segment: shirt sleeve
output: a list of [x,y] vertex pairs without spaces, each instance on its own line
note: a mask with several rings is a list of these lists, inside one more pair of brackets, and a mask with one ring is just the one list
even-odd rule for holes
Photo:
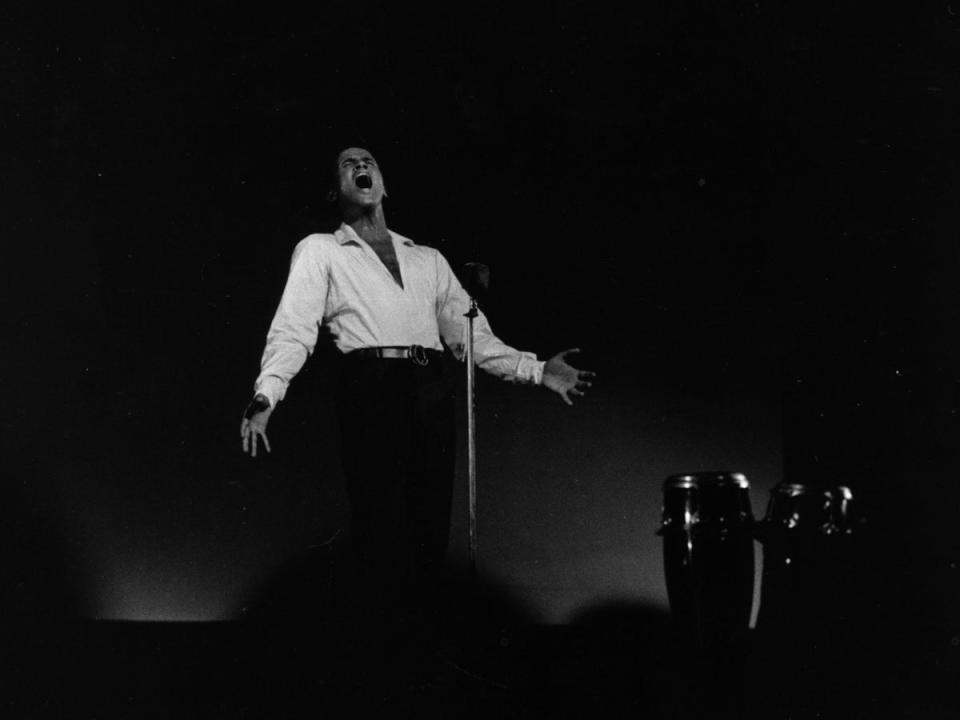
[[293,253],[287,282],[278,307],[267,334],[266,343],[261,362],[261,371],[255,383],[255,392],[265,395],[273,408],[285,395],[289,383],[302,367],[316,345],[319,328],[323,318],[328,286],[326,265],[319,245],[308,237],[298,243]]
[[[486,316],[481,311],[474,322],[474,350],[475,364],[486,372],[512,382],[531,384],[541,384],[544,364],[535,354],[517,350],[507,345],[494,335]],[[466,314],[470,307],[470,299],[441,253],[436,252],[437,274],[437,315],[440,334],[446,344],[460,361],[464,359],[468,328]]]

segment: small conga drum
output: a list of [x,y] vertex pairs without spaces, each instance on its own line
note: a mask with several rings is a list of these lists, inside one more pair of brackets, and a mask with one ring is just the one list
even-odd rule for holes
[[[851,593],[850,538],[853,531],[852,494],[846,486],[827,487],[783,482],[772,489],[765,517],[757,526],[757,537],[763,545],[763,564],[760,607],[757,622],[758,674],[760,686],[774,686],[776,679],[785,675],[794,678],[793,686],[767,692],[763,700],[771,717],[818,716],[831,692],[840,692],[832,685],[844,676],[846,640]],[[808,692],[813,687],[821,689],[819,693]]]
[[787,626],[794,631],[803,630],[812,623],[818,624],[843,602],[843,584],[848,555],[848,542],[853,530],[851,490],[845,486],[818,487],[784,482],[772,489],[766,515],[757,528],[757,537],[764,546],[761,602],[757,627]]
[[753,520],[749,496],[749,484],[745,476],[738,473],[710,472],[669,476],[664,483],[662,525],[658,532],[663,538],[665,573],[671,612],[678,630],[704,650],[727,644],[748,630],[752,603],[754,580]]

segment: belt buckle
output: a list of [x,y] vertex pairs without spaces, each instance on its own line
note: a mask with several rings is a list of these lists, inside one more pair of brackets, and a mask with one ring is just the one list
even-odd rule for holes
[[417,345],[412,345],[409,349],[411,359],[416,365],[423,366],[427,366],[429,362],[429,359],[423,346]]

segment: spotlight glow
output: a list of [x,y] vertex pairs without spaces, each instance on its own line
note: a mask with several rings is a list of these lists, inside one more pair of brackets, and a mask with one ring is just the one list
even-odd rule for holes
[[167,568],[147,569],[140,567],[121,566],[114,568],[114,572],[103,577],[104,584],[96,602],[96,614],[98,619],[146,622],[200,622],[231,620],[232,589],[216,585],[178,569]]

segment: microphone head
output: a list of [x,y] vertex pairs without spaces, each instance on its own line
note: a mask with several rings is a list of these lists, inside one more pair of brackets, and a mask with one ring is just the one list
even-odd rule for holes
[[470,262],[465,264],[463,274],[463,286],[470,295],[476,299],[483,298],[489,289],[490,275],[490,267],[484,264],[475,262]]

